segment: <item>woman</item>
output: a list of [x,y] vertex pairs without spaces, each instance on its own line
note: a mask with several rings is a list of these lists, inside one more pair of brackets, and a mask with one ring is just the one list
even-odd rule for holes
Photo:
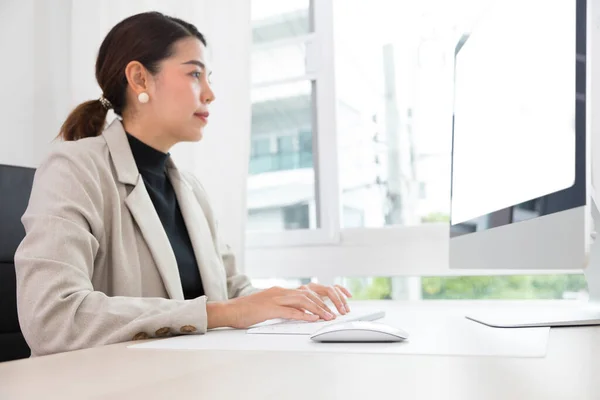
[[[238,272],[230,249],[219,242],[215,220],[203,188],[194,176],[178,170],[170,158],[169,151],[175,143],[200,140],[209,116],[208,108],[215,98],[209,83],[205,54],[206,40],[194,26],[181,20],[153,12],[136,15],[118,23],[108,34],[100,48],[96,64],[96,78],[103,92],[101,98],[81,104],[67,117],[59,135],[64,141],[37,169],[29,205],[22,219],[27,233],[15,256],[19,320],[26,340],[35,356],[125,341],[180,334],[203,333],[209,328],[226,327],[243,328],[275,317],[311,321],[336,318],[323,300],[328,296],[342,315],[348,311],[346,299],[350,294],[345,288],[310,284],[295,290],[276,288],[260,291],[252,287],[248,278]],[[107,111],[112,108],[119,117],[103,132]]]

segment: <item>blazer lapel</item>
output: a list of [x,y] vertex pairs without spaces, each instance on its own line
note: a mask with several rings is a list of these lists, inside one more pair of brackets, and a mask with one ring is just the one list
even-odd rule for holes
[[213,301],[222,300],[227,300],[226,276],[220,257],[215,247],[208,222],[201,208],[191,187],[181,176],[171,160],[169,162],[170,166],[168,174],[175,192],[194,250],[195,255],[203,284],[204,291],[208,299]]
[[134,218],[140,229],[144,238],[148,245],[170,298],[183,300],[184,297],[176,259],[168,238],[147,191],[144,184],[143,180],[140,175],[138,182],[125,201],[126,204]]
[[118,118],[107,128],[103,134],[108,146],[116,172],[117,178],[121,183],[134,186],[125,200],[126,204],[139,228],[150,250],[163,281],[166,290],[170,298],[183,300],[184,296],[176,259],[168,238],[144,184],[143,180],[138,170],[123,127]]

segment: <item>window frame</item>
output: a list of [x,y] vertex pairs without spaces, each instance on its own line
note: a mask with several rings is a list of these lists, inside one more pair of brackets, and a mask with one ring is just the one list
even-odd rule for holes
[[261,51],[295,43],[304,43],[306,47],[305,75],[252,84],[252,90],[296,82],[311,82],[313,99],[312,126],[313,167],[315,178],[315,201],[317,209],[316,220],[319,228],[270,232],[246,232],[246,246],[249,251],[253,249],[324,245],[335,245],[340,243],[340,195],[337,165],[337,150],[335,108],[335,89],[333,59],[333,18],[332,1],[310,1],[309,10],[312,32],[304,35],[253,45],[253,51]]
[[[310,5],[310,19],[312,23],[312,32],[306,35],[261,44],[252,48],[261,50],[270,47],[302,42],[306,43],[306,75],[252,85],[252,89],[292,82],[309,80],[313,81],[313,157],[315,176],[315,198],[321,225],[318,229],[271,232],[246,232],[245,271],[254,277],[283,277],[308,276],[317,278],[321,282],[332,284],[335,277],[366,276],[395,276],[452,275],[448,268],[449,225],[444,223],[429,223],[413,226],[390,226],[378,228],[342,228],[341,190],[339,179],[337,125],[337,102],[335,82],[334,29],[334,9],[333,0],[311,0]],[[476,271],[461,271],[460,273],[482,274]]]

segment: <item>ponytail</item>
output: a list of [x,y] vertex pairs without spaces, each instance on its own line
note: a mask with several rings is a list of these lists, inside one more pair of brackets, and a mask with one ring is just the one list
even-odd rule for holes
[[61,127],[58,137],[62,138],[65,141],[74,141],[88,137],[94,137],[101,134],[104,126],[108,110],[100,100],[92,100],[83,103],[76,107],[69,115]]

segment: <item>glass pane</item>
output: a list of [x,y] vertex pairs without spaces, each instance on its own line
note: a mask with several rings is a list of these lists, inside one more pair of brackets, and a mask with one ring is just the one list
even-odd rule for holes
[[306,71],[306,47],[304,42],[275,47],[261,50],[254,50],[252,53],[252,62],[251,66],[252,74],[252,83],[256,84],[281,80],[289,78],[300,77],[304,76]]
[[422,282],[422,299],[502,299],[506,300],[519,299],[571,299],[580,300],[587,297],[587,286],[585,276],[581,274],[570,274],[572,275],[498,276],[436,277],[423,277]]
[[572,274],[568,275],[548,275],[486,276],[428,277],[342,277],[336,279],[336,283],[343,285],[351,291],[354,300],[369,300],[382,299],[405,300],[525,300],[555,299],[572,300],[586,300],[588,295],[586,280],[584,274]]
[[252,112],[250,172],[248,184],[248,218],[247,229],[251,231],[275,231],[318,228],[315,194],[315,175],[312,150],[313,133],[313,82],[307,81],[255,89],[252,93]]
[[252,0],[251,9],[251,13],[253,36],[253,41],[255,44],[264,43],[307,34],[311,32],[310,11],[310,0]]
[[342,217],[343,227],[380,227],[390,225],[417,225],[425,222],[448,221],[450,205],[450,161],[453,97],[453,58],[456,43],[485,0],[437,0],[424,2],[412,0],[387,1],[383,0],[334,0],[334,32],[337,124],[338,128]]

